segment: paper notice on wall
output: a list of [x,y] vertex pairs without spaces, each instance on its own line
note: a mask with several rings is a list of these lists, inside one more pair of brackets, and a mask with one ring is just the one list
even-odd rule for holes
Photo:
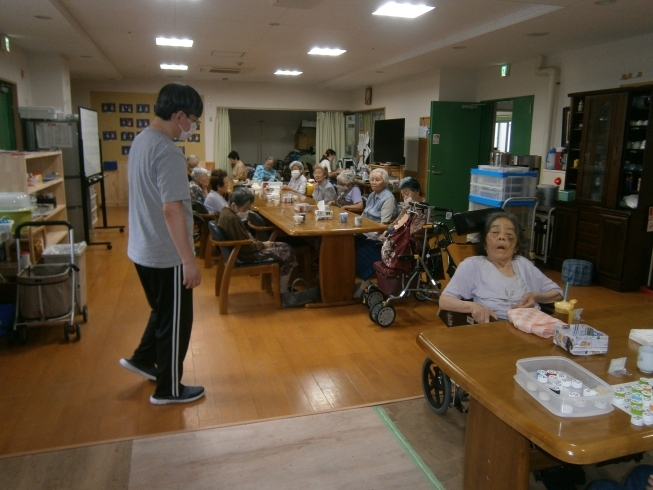
[[72,123],[52,123],[42,122],[36,125],[37,148],[46,149],[53,147],[64,148],[73,148],[73,127]]
[[440,134],[433,134],[432,140],[432,144],[435,145],[440,144]]
[[653,232],[653,207],[649,207],[648,221],[647,228],[647,232]]
[[418,138],[423,139],[427,138],[428,133],[429,129],[428,126],[419,126],[418,129]]

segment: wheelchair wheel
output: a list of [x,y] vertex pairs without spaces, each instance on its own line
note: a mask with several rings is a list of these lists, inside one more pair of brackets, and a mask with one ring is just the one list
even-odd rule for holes
[[450,406],[452,393],[451,381],[447,375],[442,372],[440,368],[436,365],[427,357],[423,363],[422,372],[422,386],[424,395],[429,406],[436,414],[444,414]]
[[376,321],[381,327],[385,328],[390,326],[394,321],[396,316],[396,312],[392,306],[388,305],[389,306],[383,306],[378,312],[376,316]]
[[377,316],[379,312],[383,307],[382,303],[378,303],[371,307],[369,313],[370,320],[376,323],[377,321]]
[[370,310],[377,304],[381,303],[384,299],[383,293],[375,286],[371,285],[368,289],[366,295],[366,304]]

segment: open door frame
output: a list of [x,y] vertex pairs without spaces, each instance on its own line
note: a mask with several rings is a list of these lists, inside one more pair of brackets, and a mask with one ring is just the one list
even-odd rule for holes
[[12,103],[13,116],[15,136],[16,150],[23,150],[24,148],[22,130],[20,116],[18,109],[17,84],[11,81],[6,79],[0,78],[0,82],[10,85],[11,89]]

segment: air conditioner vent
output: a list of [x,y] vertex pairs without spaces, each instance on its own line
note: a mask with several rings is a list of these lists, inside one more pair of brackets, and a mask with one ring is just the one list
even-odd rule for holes
[[242,75],[247,74],[253,70],[253,68],[231,67],[225,67],[203,66],[199,66],[199,73],[223,74],[232,75]]
[[269,0],[271,5],[281,7],[287,8],[310,9],[314,8],[322,2],[322,0]]

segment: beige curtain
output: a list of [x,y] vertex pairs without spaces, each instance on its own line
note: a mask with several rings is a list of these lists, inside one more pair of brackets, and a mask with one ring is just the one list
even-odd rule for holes
[[345,154],[345,120],[344,113],[340,112],[317,112],[316,137],[316,163],[318,163],[322,155],[328,149],[333,149],[336,153],[336,160],[341,159]]
[[215,169],[222,169],[231,174],[231,168],[227,156],[232,151],[231,146],[231,136],[228,108],[217,108],[215,122],[214,153]]

